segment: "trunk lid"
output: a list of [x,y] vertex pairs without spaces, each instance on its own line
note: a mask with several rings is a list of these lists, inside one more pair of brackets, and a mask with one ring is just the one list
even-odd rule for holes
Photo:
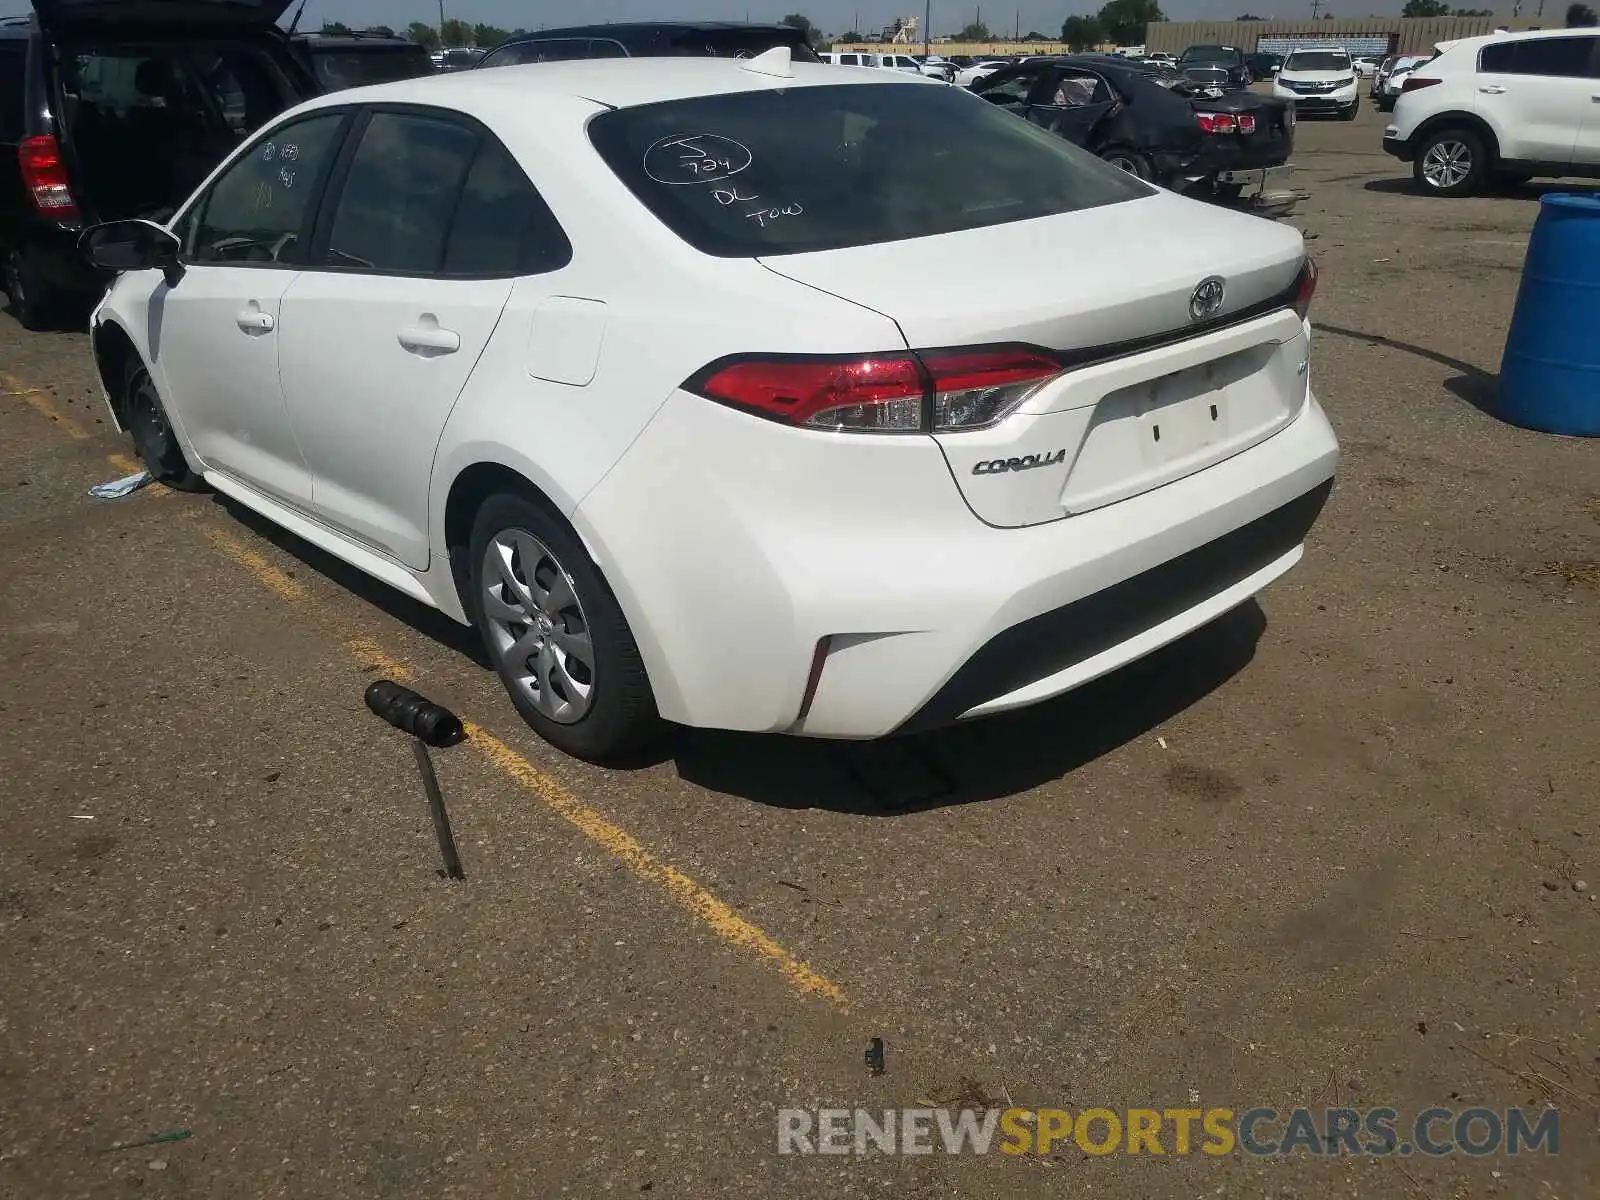
[[[1299,232],[1253,217],[1159,193],[1143,200],[931,238],[761,260],[772,271],[893,318],[912,350],[1023,344],[1059,353],[1068,369],[1036,389],[1015,412],[988,428],[935,434],[960,490],[978,518],[997,526],[1029,526],[1100,507],[1193,473],[1252,446],[1291,422],[1304,402],[1306,342],[1302,322],[1286,305],[1304,257]],[[1199,320],[1190,314],[1202,280],[1223,279],[1222,305]]]
[[274,25],[293,0],[32,0],[41,26],[58,32],[120,25],[143,27],[183,25],[204,25],[228,27]]

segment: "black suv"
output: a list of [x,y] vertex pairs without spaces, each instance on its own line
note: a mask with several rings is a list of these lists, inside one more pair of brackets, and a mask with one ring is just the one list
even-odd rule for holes
[[341,34],[312,33],[295,36],[294,43],[310,64],[322,88],[331,92],[359,86],[373,85],[434,74],[437,69],[426,48],[406,38],[359,33]]
[[1244,53],[1236,47],[1219,45],[1194,45],[1185,50],[1177,61],[1177,69],[1193,82],[1201,85],[1214,84],[1226,90],[1246,89],[1254,81]]
[[34,0],[35,16],[0,21],[0,257],[12,314],[27,327],[41,328],[73,306],[86,307],[107,281],[76,249],[81,230],[100,221],[129,217],[165,218],[244,137],[282,110],[322,90],[277,23],[290,0]]
[[478,64],[477,69],[541,62],[596,58],[637,57],[751,57],[784,44],[789,47],[794,61],[820,62],[802,30],[786,25],[760,25],[725,22],[634,22],[543,30],[511,39],[492,50]]

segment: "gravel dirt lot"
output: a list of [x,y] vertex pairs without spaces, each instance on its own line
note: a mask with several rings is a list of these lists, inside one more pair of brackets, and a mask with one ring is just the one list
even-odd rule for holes
[[[1378,147],[1383,117],[1367,107],[1356,122],[1302,125],[1295,180],[1312,194],[1294,214],[1322,268],[1312,378],[1345,446],[1340,479],[1302,565],[1261,598],[1145,664],[1044,707],[903,744],[841,747],[734,735],[688,734],[636,770],[600,770],[560,758],[522,726],[467,635],[213,497],[144,492],[115,503],[89,500],[86,487],[123,473],[81,334],[29,335],[0,313],[0,782],[0,1195],[20,1197],[959,1196],[1590,1197],[1600,1188],[1600,982],[1600,445],[1511,429],[1485,414],[1540,189],[1453,203],[1422,198]],[[1086,1155],[1069,1140],[1046,1157],[779,1157],[777,1108],[982,1103],[1061,1107],[1558,1106],[1559,1154],[1433,1158]],[[471,741],[438,757],[468,879],[443,880],[409,751],[361,705],[367,681],[398,673],[478,726]],[[886,1043],[886,1073],[869,1074],[862,1055],[873,1036]],[[164,1131],[191,1131],[183,1141],[107,1150]]]

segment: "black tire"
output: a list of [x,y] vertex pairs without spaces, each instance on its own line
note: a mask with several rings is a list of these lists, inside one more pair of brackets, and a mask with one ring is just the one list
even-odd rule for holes
[[51,328],[61,306],[59,300],[47,290],[26,254],[19,248],[13,248],[5,255],[3,277],[5,290],[13,317],[27,330],[42,331]]
[[1413,165],[1414,180],[1420,190],[1427,194],[1454,197],[1471,195],[1482,191],[1490,176],[1490,155],[1481,137],[1469,128],[1456,126],[1437,129],[1429,133],[1418,145]]
[[122,409],[123,422],[131,437],[138,457],[153,479],[172,489],[191,492],[205,490],[203,479],[191,469],[149,372],[135,355],[129,362],[125,375]]
[[[545,740],[569,755],[593,762],[604,762],[635,754],[649,746],[663,731],[650,683],[635,641],[617,600],[571,527],[551,506],[527,495],[503,492],[488,496],[475,515],[469,545],[470,583],[467,610],[513,703],[524,720]],[[585,698],[548,672],[542,684],[531,651],[518,662],[513,659],[525,637],[541,637],[534,622],[542,616],[550,647],[557,646],[556,633],[586,636],[592,665],[563,648],[560,659],[566,679],[589,689]],[[502,605],[511,585],[504,580],[508,570],[518,586],[510,606],[532,616],[518,625],[493,618],[489,588],[494,587]],[[552,597],[562,582],[569,585],[573,600],[549,614],[521,597]],[[490,548],[499,557],[506,540],[523,547],[507,558],[498,583],[488,577]],[[572,709],[562,718],[542,709],[531,680],[545,696],[545,707]]]
[[1393,111],[1395,104],[1394,99],[1389,97],[1381,97],[1376,102],[1377,110],[1383,113],[1388,113]]
[[1113,146],[1103,150],[1099,155],[1103,160],[1147,182],[1153,179],[1154,171],[1147,156],[1122,146]]
[[1360,106],[1359,98],[1348,110],[1341,111],[1340,115],[1340,119],[1347,122],[1355,120],[1359,112]]

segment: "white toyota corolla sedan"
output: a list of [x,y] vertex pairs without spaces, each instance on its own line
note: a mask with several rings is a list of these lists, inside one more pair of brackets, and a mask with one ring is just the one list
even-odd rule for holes
[[1307,311],[1316,277],[1296,230],[1157,190],[972,94],[908,75],[791,63],[782,49],[748,60],[599,60],[470,72],[341,92],[292,108],[246,140],[165,226],[119,221],[84,237],[98,263],[122,272],[92,316],[93,347],[113,415],[154,475],[177,487],[207,485],[396,589],[477,627],[519,712],[552,744],[598,759],[637,747],[660,723],[865,739],[1034,704],[1143,656],[1244,601],[1293,566],[1333,483],[1337,441],[1309,386]]

